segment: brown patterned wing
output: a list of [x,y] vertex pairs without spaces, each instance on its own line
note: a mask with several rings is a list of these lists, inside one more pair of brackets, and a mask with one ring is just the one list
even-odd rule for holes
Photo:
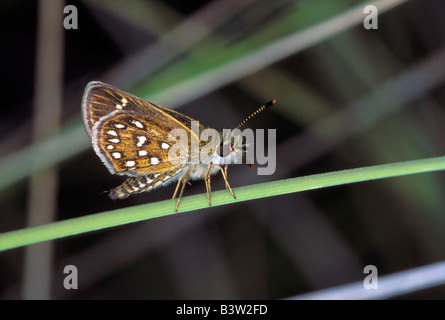
[[[91,138],[94,124],[104,116],[116,110],[125,110],[128,112],[139,112],[138,104],[140,104],[140,99],[110,85],[97,81],[93,81],[88,83],[85,89],[82,102],[82,114],[85,128],[89,137]],[[149,102],[141,100],[146,104]]]
[[[170,148],[175,145],[175,141],[169,141],[168,136],[173,129],[180,129],[187,134],[188,147],[192,139],[201,146],[198,134],[190,130],[193,119],[178,112],[147,101],[107,84],[97,81],[92,81],[87,85],[82,102],[82,111],[85,128],[91,140],[95,151],[112,174],[116,174],[133,176],[146,175],[162,172],[166,174],[172,170],[180,170],[188,161],[180,157],[188,156],[183,152],[172,159],[168,158]],[[205,127],[199,123],[199,133]],[[181,146],[186,147],[187,143],[182,142]]]
[[98,120],[93,127],[92,138],[94,150],[112,174],[116,174],[132,176],[136,176],[167,172],[178,171],[187,164],[188,156],[185,152],[174,153],[175,158],[169,157],[169,150],[173,147],[177,148],[176,144],[181,142],[169,141],[169,132],[174,129],[168,122],[159,121],[159,119],[139,114],[129,113],[125,111],[115,111]]
[[[166,122],[172,123],[173,127],[180,127],[186,130],[190,130],[193,119],[176,111],[163,107],[135,96],[108,84],[98,81],[92,81],[87,84],[85,89],[82,101],[82,114],[85,128],[89,137],[92,138],[93,125],[103,117],[115,111],[125,111],[128,113],[140,114]],[[200,124],[200,131],[205,127]],[[196,135],[194,138],[199,139]]]
[[164,121],[166,117],[184,124],[186,127],[190,128],[190,123],[193,119],[173,110],[167,109],[121,90],[115,87],[99,81],[93,81],[88,83],[85,89],[82,101],[82,112],[85,128],[91,139],[94,124],[104,116],[112,112],[121,110],[126,112],[145,115],[150,117],[159,118]]

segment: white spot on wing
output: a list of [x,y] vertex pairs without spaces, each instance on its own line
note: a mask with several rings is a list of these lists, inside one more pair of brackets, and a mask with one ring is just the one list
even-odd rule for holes
[[140,150],[138,153],[139,156],[146,156],[147,155],[147,151],[143,150]]
[[170,147],[167,143],[163,142],[161,145],[161,148],[166,149],[168,149]]
[[138,182],[140,188],[143,188],[147,185],[141,181]]
[[139,136],[136,138],[140,141],[137,143],[137,147],[142,147],[142,146],[145,142],[147,139],[145,136]]
[[112,158],[119,159],[121,158],[121,153],[119,152],[113,152],[111,155],[114,157]]
[[142,123],[140,121],[136,120],[132,120],[132,123],[137,127],[141,129],[145,128],[144,127]]
[[115,138],[111,139],[110,139],[107,141],[114,143],[118,143],[121,141],[119,139]]
[[153,165],[159,164],[159,159],[155,157],[153,157],[150,159],[150,163]]
[[117,135],[116,131],[112,130],[107,131],[107,133],[114,136],[118,136]]
[[125,165],[128,167],[134,167],[135,165],[135,161],[133,161],[129,160],[131,161],[126,161]]

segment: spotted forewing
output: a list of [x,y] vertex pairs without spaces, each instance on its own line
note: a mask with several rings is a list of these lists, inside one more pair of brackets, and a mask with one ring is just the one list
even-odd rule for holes
[[168,135],[173,129],[180,128],[189,133],[189,140],[199,138],[190,131],[192,119],[175,111],[144,100],[105,83],[95,81],[89,83],[86,87],[82,105],[83,118],[86,130],[93,144],[94,150],[112,174],[117,174],[131,176],[147,175],[167,172],[171,175],[183,168],[185,163],[178,161],[171,163],[168,159],[168,149],[176,142],[168,140]]

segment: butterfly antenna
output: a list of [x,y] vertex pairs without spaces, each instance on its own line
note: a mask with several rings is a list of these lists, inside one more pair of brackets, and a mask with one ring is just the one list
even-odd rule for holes
[[266,109],[267,108],[275,104],[276,102],[275,98],[274,100],[270,101],[263,105],[249,116],[236,127],[236,129],[239,129],[241,127],[249,120],[253,117],[255,116]]

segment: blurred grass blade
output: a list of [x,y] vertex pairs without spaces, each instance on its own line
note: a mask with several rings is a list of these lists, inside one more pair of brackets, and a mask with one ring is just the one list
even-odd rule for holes
[[[196,76],[174,83],[169,77],[178,79],[186,67],[182,64],[174,65],[164,73],[168,79],[158,77],[156,83],[150,81],[139,89],[137,95],[157,101],[167,101],[169,105],[175,105],[174,101],[169,100],[180,95],[182,104],[190,102],[198,96],[202,96],[242,77],[253,73],[296,53],[318,44],[323,41],[358,24],[362,23],[364,17],[363,10],[365,4],[361,4],[354,7],[304,29],[292,32],[276,40],[259,47],[250,47],[246,52],[244,48],[246,43],[257,43],[248,39],[240,45],[222,51],[222,54],[217,51],[207,57],[213,65],[207,65],[205,57],[201,57],[198,64],[189,61],[193,67],[193,71],[187,72],[187,76],[194,73]],[[379,0],[366,3],[376,5],[380,15],[395,6],[403,3],[408,0]],[[175,84],[164,90],[157,90],[158,94],[152,91],[154,85],[161,86],[163,82]],[[236,56],[229,59],[231,52],[236,52]],[[220,59],[215,59],[213,55],[218,55]],[[295,10],[295,14],[300,14],[299,10]],[[198,71],[201,65],[202,70]],[[296,28],[298,24],[293,27]]]
[[353,300],[386,299],[445,284],[445,261],[436,263],[377,278],[378,280],[378,289],[365,289],[362,281],[337,287],[331,288],[289,298],[291,300]]
[[90,145],[83,127],[84,126],[76,125],[65,128],[57,135],[41,140],[33,144],[18,151],[5,156],[0,159],[0,191],[13,183],[30,175],[35,172],[46,169],[61,162],[70,158],[84,150]]

